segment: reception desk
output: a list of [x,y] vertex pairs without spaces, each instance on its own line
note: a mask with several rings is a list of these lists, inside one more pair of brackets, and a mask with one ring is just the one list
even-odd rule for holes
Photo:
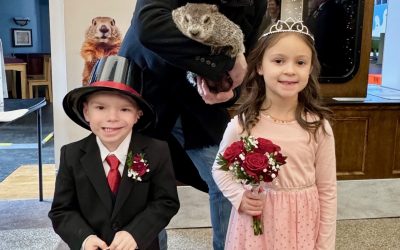
[[392,90],[373,85],[369,86],[366,98],[359,99],[333,99],[327,100],[329,107],[334,111],[334,119],[332,126],[334,132],[335,138],[337,165],[337,178],[343,180],[393,178],[400,178],[400,91]]

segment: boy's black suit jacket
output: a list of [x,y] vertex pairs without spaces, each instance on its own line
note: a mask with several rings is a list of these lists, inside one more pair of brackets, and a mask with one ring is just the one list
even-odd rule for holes
[[129,149],[135,153],[144,153],[149,165],[150,171],[143,176],[141,182],[133,180],[127,176],[127,167],[125,166],[119,190],[114,202],[108,185],[95,135],[92,134],[81,140],[62,147],[61,152],[60,168],[57,175],[54,198],[49,216],[52,221],[55,232],[73,249],[80,249],[87,236],[94,234],[110,245],[116,232],[123,230],[128,231],[136,241],[140,249],[155,249],[158,244],[157,235],[169,222],[179,209],[179,203],[174,175],[168,147],[166,143],[133,132]]

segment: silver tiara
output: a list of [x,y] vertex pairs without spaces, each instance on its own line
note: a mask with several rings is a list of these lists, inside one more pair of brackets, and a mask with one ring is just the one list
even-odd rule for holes
[[260,39],[267,36],[271,34],[277,33],[288,32],[294,32],[304,34],[308,36],[314,41],[314,36],[310,33],[308,28],[304,25],[302,21],[295,21],[291,18],[289,18],[285,21],[279,20],[273,25],[268,29],[268,31],[261,35],[259,39]]

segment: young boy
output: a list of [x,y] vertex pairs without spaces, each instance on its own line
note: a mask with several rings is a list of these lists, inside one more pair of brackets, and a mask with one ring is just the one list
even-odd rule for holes
[[73,249],[159,249],[157,235],[169,222],[179,209],[179,204],[174,174],[167,144],[161,141],[142,135],[136,132],[148,126],[155,120],[155,116],[149,104],[132,88],[131,67],[127,59],[119,56],[110,56],[100,60],[93,72],[90,85],[72,90],[64,97],[63,106],[66,114],[79,125],[93,132],[88,137],[62,147],[60,165],[56,181],[54,198],[49,215],[56,233]]

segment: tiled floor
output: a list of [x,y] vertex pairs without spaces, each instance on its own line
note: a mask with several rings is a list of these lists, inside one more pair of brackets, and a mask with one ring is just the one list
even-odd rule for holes
[[[47,213],[51,203],[50,199],[42,202],[35,200],[25,200],[23,201],[0,201],[0,249],[36,250],[54,250],[52,249],[60,250],[69,249],[60,240],[58,236],[53,232],[50,222],[47,218]],[[355,220],[340,220],[337,224],[337,232],[336,249],[343,250],[389,250],[400,249],[400,218],[387,218],[383,219]],[[168,237],[168,250],[211,250],[211,229],[208,227],[199,228],[171,229],[167,229]]]
[[[16,120],[6,125],[0,126],[0,182],[21,165],[30,164],[37,164],[38,158],[38,152],[37,148],[30,148],[32,144],[37,145],[36,114],[37,113],[31,113],[26,116]],[[42,134],[43,138],[53,132],[53,125],[52,104],[47,104],[42,110]],[[54,145],[53,138],[43,145],[42,155],[43,163],[54,163]],[[16,150],[15,145],[19,145]]]
[[[51,205],[51,200],[45,200],[41,203],[36,200],[17,200],[15,201],[0,201],[0,249],[37,250],[47,249],[50,250],[54,249],[61,250],[68,249],[58,236],[53,231],[50,220],[46,217]],[[211,229],[208,227],[199,227],[201,228],[171,229],[167,229],[168,241],[168,249],[173,250],[206,250],[211,249]]]

